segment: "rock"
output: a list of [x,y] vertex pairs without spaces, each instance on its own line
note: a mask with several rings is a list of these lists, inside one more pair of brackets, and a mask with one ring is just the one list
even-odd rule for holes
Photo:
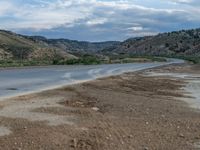
[[161,115],[162,118],[165,118],[165,115]]
[[70,146],[74,148],[77,148],[78,142],[78,140],[74,138],[73,140],[72,138],[72,144]]
[[149,148],[148,147],[144,147],[144,150],[149,150]]
[[185,137],[182,133],[178,135],[180,136],[178,137],[184,138]]
[[97,111],[99,111],[99,108],[96,107],[92,107],[92,110]]
[[133,135],[129,135],[128,138],[133,138]]

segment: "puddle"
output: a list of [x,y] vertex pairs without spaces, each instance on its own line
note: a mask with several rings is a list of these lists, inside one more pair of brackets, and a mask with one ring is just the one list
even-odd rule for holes
[[184,100],[188,103],[189,103],[190,106],[196,109],[200,109],[200,79],[193,79],[195,80],[191,80],[187,81],[189,82],[186,86],[186,87],[182,88],[187,92],[186,96],[187,95],[191,97],[193,98],[184,98]]
[[153,72],[149,72],[145,75],[150,76],[166,76],[183,79],[188,82],[185,87],[181,88],[186,92],[184,94],[189,97],[192,97],[190,98],[181,98],[181,100],[183,100],[189,104],[190,106],[191,107],[196,109],[200,109],[200,75],[196,74],[179,73],[159,73]]

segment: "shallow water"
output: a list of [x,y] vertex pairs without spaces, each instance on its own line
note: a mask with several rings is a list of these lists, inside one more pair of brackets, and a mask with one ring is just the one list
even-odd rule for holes
[[190,98],[181,98],[181,100],[183,100],[188,103],[190,107],[197,109],[200,109],[200,75],[198,74],[181,73],[161,73],[151,72],[146,75],[148,76],[169,76],[171,77],[185,79],[183,80],[187,81],[186,85],[181,89],[183,89],[185,93],[184,94]]
[[198,109],[200,109],[200,80],[198,79],[194,79],[189,81],[188,82],[188,83],[184,89],[184,90],[188,92],[188,96],[190,96],[193,98],[185,98],[185,101],[188,102],[191,107]]
[[41,91],[58,87],[86,81],[91,80],[102,77],[106,77],[108,76],[121,74],[125,72],[129,72],[136,71],[168,64],[175,63],[180,63],[180,61],[175,60],[169,62],[163,63],[140,63],[118,64],[101,65],[81,66],[57,66],[43,67],[24,69],[14,69],[0,70],[0,97],[1,99],[10,97],[23,94]]

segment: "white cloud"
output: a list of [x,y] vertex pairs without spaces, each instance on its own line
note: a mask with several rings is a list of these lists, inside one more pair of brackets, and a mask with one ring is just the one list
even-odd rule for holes
[[176,3],[192,3],[194,1],[192,0],[169,0]]
[[[91,38],[87,39],[94,39],[94,35],[100,37],[101,39],[108,36],[113,38],[124,39],[127,35],[131,36],[146,35],[154,34],[158,32],[173,30],[187,26],[192,27],[199,23],[200,24],[199,7],[191,4],[198,0],[160,0],[163,2],[156,6],[156,0],[141,0],[140,3],[135,3],[139,0],[31,0],[2,0],[0,3],[0,22],[1,20],[0,28],[11,30],[19,30],[23,33],[26,30],[39,33],[48,32],[48,33],[52,32],[52,35],[60,35],[61,32],[65,32],[65,36],[76,38],[70,34],[76,35],[78,39],[83,33],[82,37],[85,38],[91,34]],[[161,4],[167,4],[167,7],[160,7]],[[175,6],[172,2],[177,4]]]
[[87,21],[86,24],[90,26],[98,25],[106,23],[108,20],[107,18],[98,18],[96,19],[92,19]]
[[[0,11],[2,15],[6,15],[7,13],[16,20],[14,25],[10,24],[9,28],[24,28],[45,29],[49,29],[53,28],[67,24],[69,25],[75,23],[80,20],[87,19],[86,24],[89,25],[101,24],[105,23],[109,19],[105,18],[115,13],[117,14],[120,11],[135,10],[139,13],[143,12],[144,13],[157,13],[161,12],[172,13],[178,10],[166,9],[162,9],[148,8],[143,6],[137,5],[129,1],[109,1],[87,0],[57,0],[50,2],[45,1],[41,0],[36,4],[32,3],[24,4],[17,4],[13,5],[12,0],[0,5],[5,7],[0,7]],[[103,10],[102,11],[110,9],[109,13],[105,12],[103,17],[97,18],[99,16],[95,16],[95,19],[91,18],[97,9]]]
[[[2,5],[5,7],[0,7],[1,16],[11,15],[8,17],[10,17],[14,18],[9,22],[15,22],[15,23],[8,26],[5,23],[6,27],[11,29],[14,28],[31,28],[39,30],[40,29],[49,29],[68,24],[72,24],[76,22],[78,20],[83,19],[87,17],[91,14],[91,9],[86,7],[81,6],[77,7],[76,6],[68,7],[73,3],[67,3],[67,1],[64,1],[58,0],[55,2],[41,3],[41,5],[30,4],[26,4],[18,5],[20,4],[13,5],[13,3],[9,2],[6,3],[6,5]],[[2,26],[5,24],[0,24]]]
[[10,13],[11,10],[15,9],[14,5],[8,1],[0,1],[0,15],[3,15],[7,13]]
[[135,31],[142,31],[143,29],[143,27],[139,26],[136,26],[128,28],[128,30]]

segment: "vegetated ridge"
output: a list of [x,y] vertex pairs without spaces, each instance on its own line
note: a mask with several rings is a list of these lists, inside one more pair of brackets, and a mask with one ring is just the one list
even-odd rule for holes
[[115,47],[110,47],[103,50],[102,53],[105,55],[115,55],[113,56],[121,55],[144,56],[142,55],[156,56],[177,57],[179,57],[193,60],[199,62],[200,52],[200,28],[196,29],[188,30],[183,30],[179,31],[160,34],[159,34],[155,36],[151,36],[136,38],[131,38],[123,42],[119,45]]
[[18,63],[26,65],[51,64],[72,64],[77,63],[90,64],[94,62],[98,63],[102,60],[115,58],[118,59],[130,57],[145,56],[153,56],[176,57],[185,58],[192,61],[196,63],[200,62],[200,28],[198,29],[184,30],[173,32],[159,34],[155,36],[151,36],[132,38],[126,40],[122,42],[115,41],[99,42],[93,42],[79,41],[64,39],[48,39],[44,37],[40,36],[26,36],[3,30],[0,30],[0,64],[5,63],[7,64]]
[[[3,63],[9,64],[10,63],[19,63],[23,62],[23,64],[26,63],[31,62],[34,66],[38,63],[45,64],[52,64],[56,63],[57,64],[59,60],[66,61],[71,60],[75,60],[81,58],[86,55],[91,55],[90,57],[97,54],[96,53],[96,52],[111,46],[119,44],[120,42],[111,41],[95,43],[89,42],[79,41],[64,39],[48,39],[44,37],[40,36],[26,36],[3,30],[0,30],[0,62]],[[27,65],[32,65],[30,64],[24,64]]]

